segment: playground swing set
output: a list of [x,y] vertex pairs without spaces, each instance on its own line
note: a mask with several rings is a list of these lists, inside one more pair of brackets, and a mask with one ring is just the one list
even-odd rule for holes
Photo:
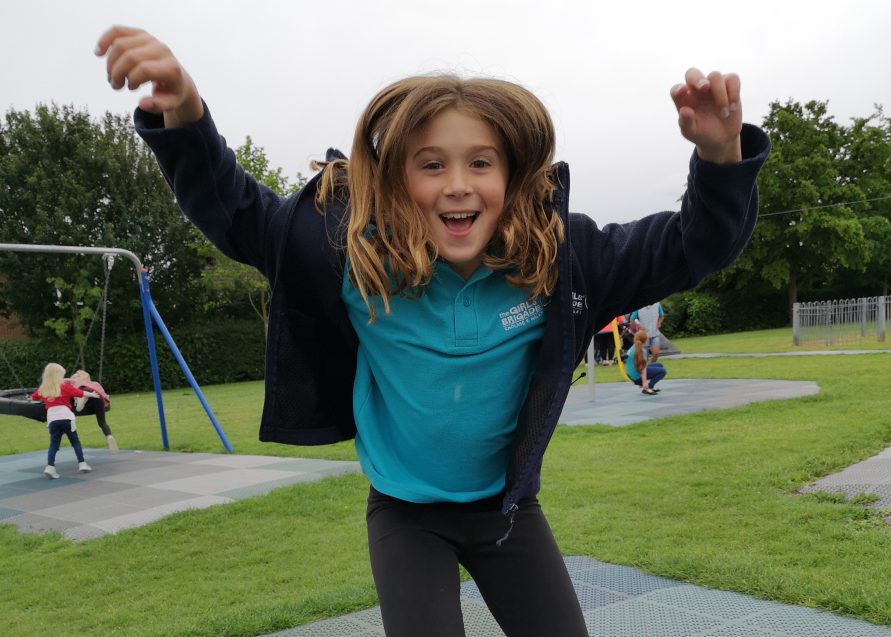
[[[66,246],[11,244],[0,243],[0,252],[60,253],[101,255],[105,263],[105,280],[99,305],[89,325],[76,362],[85,369],[84,350],[101,309],[101,335],[98,379],[101,383],[105,343],[106,311],[109,277],[116,257],[125,257],[135,266],[143,315],[160,426],[163,449],[169,451],[169,446],[154,336],[154,326],[158,329],[202,406],[227,452],[234,453],[231,445],[153,302],[149,289],[148,271],[135,254],[125,249],[81,246]],[[0,414],[21,416],[43,422],[45,417],[44,409],[41,403],[31,401],[30,396],[34,388],[26,388],[1,347],[0,355],[20,387],[11,389],[0,389]]]

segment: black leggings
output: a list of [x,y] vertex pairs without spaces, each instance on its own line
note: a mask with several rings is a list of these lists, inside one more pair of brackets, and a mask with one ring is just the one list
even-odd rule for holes
[[604,332],[595,334],[595,341],[597,345],[598,352],[602,361],[606,361],[613,360],[615,353],[615,339],[612,332]]
[[538,637],[550,635],[587,637],[588,633],[578,600],[562,558],[540,506],[535,497],[520,501],[510,536],[498,547],[495,542],[508,530],[508,518],[501,513],[501,496],[466,504],[441,503],[415,504],[389,497],[371,488],[368,500],[367,517],[368,537],[372,571],[379,598],[385,631],[388,637],[461,637],[465,635],[460,603],[459,564],[463,565],[473,578],[491,612],[507,637]]
[[77,415],[86,415],[95,414],[97,423],[106,437],[112,433],[107,423],[105,415],[106,411],[104,401],[101,397],[97,398],[89,397],[82,410],[77,412]]

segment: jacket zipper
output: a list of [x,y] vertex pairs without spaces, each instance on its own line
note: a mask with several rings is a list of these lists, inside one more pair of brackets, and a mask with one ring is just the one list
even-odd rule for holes
[[515,503],[510,506],[509,511],[510,511],[509,524],[508,528],[506,532],[501,538],[496,541],[496,546],[501,547],[502,543],[507,540],[512,531],[514,524],[514,518],[519,506]]

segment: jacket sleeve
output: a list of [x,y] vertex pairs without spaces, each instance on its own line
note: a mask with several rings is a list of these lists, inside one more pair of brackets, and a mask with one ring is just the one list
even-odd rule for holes
[[660,212],[627,224],[609,224],[599,230],[593,220],[583,215],[571,215],[571,240],[590,290],[597,294],[594,323],[662,300],[674,292],[694,287],[708,274],[731,264],[741,253],[753,232],[758,212],[757,175],[769,152],[770,144],[766,135],[760,128],[745,124],[741,134],[743,160],[734,164],[719,165],[701,161],[695,152],[691,159],[686,192],[679,212]]
[[213,244],[229,257],[255,267],[268,276],[272,258],[267,249],[267,238],[276,213],[281,211],[284,200],[267,187],[259,183],[237,164],[234,153],[217,130],[206,104],[201,121],[179,128],[165,129],[162,116],[137,109],[134,115],[136,130],[152,151],[183,212]]

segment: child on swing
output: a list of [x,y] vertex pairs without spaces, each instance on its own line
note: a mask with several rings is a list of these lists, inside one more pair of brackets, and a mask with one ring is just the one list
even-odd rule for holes
[[137,131],[153,150],[186,215],[228,256],[257,267],[272,285],[264,406],[259,439],[294,444],[325,444],[355,437],[356,453],[371,484],[366,514],[370,559],[386,634],[391,637],[463,635],[458,564],[467,569],[507,637],[589,634],[566,567],[538,501],[542,457],[555,428],[576,367],[595,329],[615,316],[695,285],[708,273],[733,262],[751,235],[757,214],[755,179],[770,147],[764,132],[742,123],[738,77],[689,69],[684,82],[671,89],[682,135],[695,144],[686,194],[679,213],[659,213],[633,223],[598,228],[588,216],[568,213],[569,167],[553,163],[554,129],[544,105],[527,90],[511,82],[440,75],[412,77],[391,84],[374,97],[358,121],[350,159],[330,149],[322,170],[299,194],[282,199],[243,171],[220,135],[192,79],[165,45],[139,29],[113,27],[101,36],[95,54],[103,56],[112,88],[153,86],[134,114]]
[[96,393],[82,390],[68,383],[63,382],[65,375],[65,369],[57,363],[48,363],[44,369],[40,385],[30,398],[36,401],[42,401],[47,412],[47,426],[50,436],[47,465],[43,472],[49,479],[56,479],[60,477],[55,467],[55,459],[61,443],[62,434],[66,434],[78,460],[78,470],[83,474],[92,470],[85,460],[81,444],[76,429],[75,416],[71,409],[71,400],[85,397],[99,397]]
[[93,381],[90,374],[84,370],[77,370],[64,382],[85,391],[95,392],[96,397],[85,396],[76,400],[74,412],[79,415],[95,415],[97,423],[106,439],[106,443],[111,454],[118,453],[118,446],[106,419],[106,412],[110,406],[110,398],[102,385],[97,381]]

